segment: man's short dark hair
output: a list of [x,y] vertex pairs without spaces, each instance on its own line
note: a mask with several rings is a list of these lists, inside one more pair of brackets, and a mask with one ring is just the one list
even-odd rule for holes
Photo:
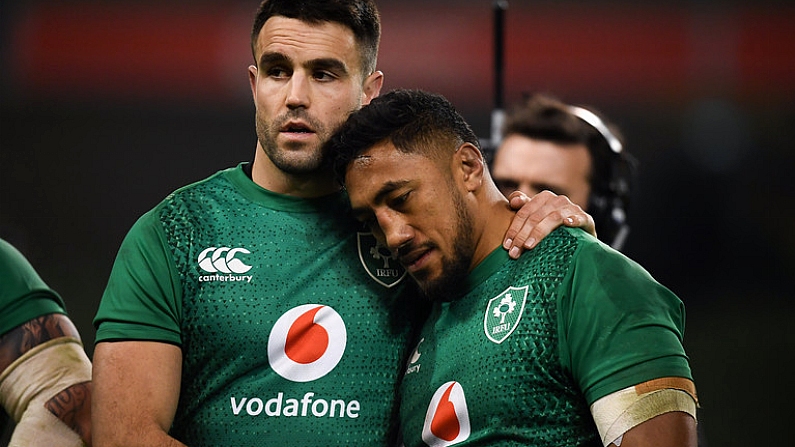
[[256,46],[260,32],[267,20],[272,17],[279,16],[298,20],[310,24],[319,24],[327,22],[340,24],[348,28],[353,32],[361,54],[361,67],[365,76],[375,72],[381,31],[380,16],[374,1],[370,0],[264,0],[260,5],[255,17],[251,35],[251,47],[256,63]]
[[[551,95],[539,93],[529,96],[508,113],[502,131],[503,138],[513,135],[518,135],[533,139],[564,145],[582,144],[587,148],[592,162],[588,180],[593,190],[606,190],[612,176],[612,164],[616,156],[603,136],[592,126],[571,112],[570,106]],[[622,138],[617,128],[598,112],[589,108],[590,111],[600,118],[620,142]]]
[[344,184],[344,177],[347,166],[359,155],[370,148],[384,141],[390,142],[400,151],[407,153],[420,153],[431,158],[443,157],[452,154],[462,143],[470,143],[479,148],[479,140],[469,125],[448,100],[440,95],[417,90],[397,89],[375,99],[361,109],[353,113],[327,144],[326,152],[331,157],[335,175],[340,184]]
[[[616,126],[592,108],[587,109],[568,105],[551,95],[538,93],[528,97],[508,113],[502,129],[503,138],[516,135],[561,145],[581,144],[586,147],[591,159],[591,168],[588,179],[591,188],[586,211],[593,216],[601,239],[617,248],[621,246],[626,233],[625,217],[630,205],[631,189],[635,181],[637,161],[623,149],[623,138]],[[593,116],[588,119],[581,116],[583,112]],[[591,121],[603,129],[598,129]]]

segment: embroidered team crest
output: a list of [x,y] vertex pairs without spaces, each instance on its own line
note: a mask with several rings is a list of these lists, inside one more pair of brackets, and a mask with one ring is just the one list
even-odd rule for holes
[[488,339],[495,343],[499,344],[509,337],[518,325],[525,307],[528,290],[528,285],[520,288],[510,287],[489,301],[485,314],[484,321],[484,331]]
[[357,232],[357,239],[359,255],[360,260],[366,271],[374,280],[385,287],[390,288],[399,283],[406,276],[406,271],[387,247],[379,243],[371,233]]

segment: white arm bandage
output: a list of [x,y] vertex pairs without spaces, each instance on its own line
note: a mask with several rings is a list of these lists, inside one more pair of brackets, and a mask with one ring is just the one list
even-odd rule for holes
[[620,438],[630,429],[654,417],[668,412],[679,411],[687,413],[696,418],[697,399],[693,382],[688,379],[670,377],[646,382],[615,392],[597,400],[591,407],[591,412],[603,443],[605,447],[612,443],[620,444]]
[[42,447],[46,446],[69,447],[83,447],[84,445],[79,435],[48,410],[45,405],[49,400],[70,386],[91,380],[91,364],[79,340],[71,337],[60,337],[35,346],[17,359],[0,374],[0,403],[17,424],[8,447]]

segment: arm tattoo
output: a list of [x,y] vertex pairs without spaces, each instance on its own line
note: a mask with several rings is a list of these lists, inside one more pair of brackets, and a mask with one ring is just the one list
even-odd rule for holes
[[[42,343],[62,337],[72,337],[80,340],[79,334],[73,323],[65,314],[48,314],[30,320],[14,328],[0,337],[0,372],[4,371],[15,361],[29,351]],[[90,414],[91,398],[91,381],[73,385],[61,391],[44,404],[45,408],[80,436],[86,445],[91,446]]]
[[79,333],[74,325],[66,315],[58,314],[48,314],[30,320],[14,328],[0,337],[0,372],[4,371],[11,363],[36,346],[50,340],[65,336],[69,336],[80,339]]
[[82,382],[65,389],[45,403],[45,407],[71,429],[77,433],[84,441],[88,445],[90,445],[91,434],[90,427],[91,389],[92,385],[91,382]]

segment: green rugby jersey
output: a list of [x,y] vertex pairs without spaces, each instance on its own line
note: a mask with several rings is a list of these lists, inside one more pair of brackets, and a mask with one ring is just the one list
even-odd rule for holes
[[400,415],[404,445],[409,447],[429,445],[526,446],[602,446],[588,406],[594,401],[613,392],[655,378],[673,376],[692,378],[682,343],[684,308],[682,302],[638,265],[580,230],[559,228],[515,262],[509,259],[505,250],[497,249],[471,272],[461,293],[435,303],[403,375]]
[[272,193],[257,186],[245,175],[241,165],[176,191],[137,221],[122,243],[95,320],[98,342],[118,340],[156,340],[182,346],[183,372],[179,405],[170,435],[190,446],[385,446],[396,419],[395,390],[414,319],[427,314],[401,300],[403,271],[382,247],[377,247],[371,235],[357,233],[358,224],[350,218],[343,193],[317,199],[302,199]]
[[61,297],[44,282],[23,254],[5,240],[0,239],[0,336],[14,328],[30,320],[43,315],[55,313],[66,314],[64,304]]

